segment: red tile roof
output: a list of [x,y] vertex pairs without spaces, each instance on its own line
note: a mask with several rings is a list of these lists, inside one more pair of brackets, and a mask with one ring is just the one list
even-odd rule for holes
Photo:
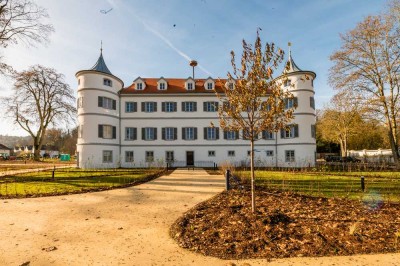
[[[206,90],[204,86],[205,82],[210,79],[195,79],[195,90],[187,90],[185,87],[185,82],[189,79],[167,78],[162,78],[167,81],[167,90],[158,90],[157,83],[161,78],[140,78],[146,85],[144,90],[135,90],[135,82],[131,85],[122,89],[120,94],[159,94],[182,93],[187,93],[191,94],[196,93],[215,93],[214,90]],[[218,92],[223,92],[222,86],[225,86],[226,79],[217,79],[219,80],[214,80],[215,84],[215,90]]]

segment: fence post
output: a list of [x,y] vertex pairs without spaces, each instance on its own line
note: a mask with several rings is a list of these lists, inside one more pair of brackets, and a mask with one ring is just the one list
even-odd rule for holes
[[361,188],[364,193],[365,191],[365,180],[364,176],[361,176]]
[[229,180],[230,178],[230,170],[226,170],[225,179],[226,177],[226,190],[229,191],[230,189],[230,184]]
[[169,163],[167,161],[166,166],[166,171],[170,170],[169,169]]
[[55,165],[52,172],[52,180],[56,179],[55,178]]

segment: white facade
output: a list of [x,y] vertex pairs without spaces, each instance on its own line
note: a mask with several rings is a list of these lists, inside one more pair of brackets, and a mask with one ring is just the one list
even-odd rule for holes
[[[213,89],[222,83],[211,78],[203,79],[136,78],[131,86],[124,88],[123,82],[108,70],[101,55],[95,66],[90,70],[79,71],[76,75],[78,82],[78,110],[79,132],[77,147],[79,168],[92,168],[137,167],[164,166],[168,162],[176,166],[193,165],[207,167],[228,162],[237,165],[248,165],[250,145],[248,140],[239,139],[227,140],[222,129],[205,129],[211,126],[211,122],[217,128],[219,123],[217,111],[208,109],[203,102],[219,102]],[[298,69],[290,56],[291,70],[286,74],[292,85],[287,87],[296,99],[298,106],[295,111],[292,123],[297,125],[296,135],[282,138],[281,132],[273,133],[273,139],[261,139],[255,142],[255,161],[257,165],[268,167],[301,167],[314,165],[316,153],[315,128],[315,114],[313,81],[315,73]],[[210,134],[213,139],[206,139],[205,133]]]

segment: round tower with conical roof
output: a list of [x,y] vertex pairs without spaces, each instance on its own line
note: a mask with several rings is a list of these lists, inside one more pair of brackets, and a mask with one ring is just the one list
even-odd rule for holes
[[317,76],[314,72],[300,69],[295,63],[293,59],[290,50],[287,65],[288,66],[284,71],[284,76],[283,87],[292,93],[294,99],[287,99],[285,104],[287,108],[295,107],[294,114],[294,118],[290,126],[290,130],[281,130],[277,140],[277,166],[294,167],[301,167],[314,166],[316,161],[316,135],[315,126],[316,120],[314,94],[314,80]]
[[77,155],[78,167],[85,168],[111,168],[120,166],[120,140],[119,136],[120,132],[120,107],[119,92],[123,87],[123,81],[111,73],[104,60],[101,49],[100,55],[96,63],[91,69],[78,71],[75,75],[78,81],[78,100],[77,104],[78,116],[78,128]]

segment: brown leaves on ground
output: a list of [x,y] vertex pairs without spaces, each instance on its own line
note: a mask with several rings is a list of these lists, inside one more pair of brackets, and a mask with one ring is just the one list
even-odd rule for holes
[[251,210],[250,191],[232,190],[228,192],[224,192],[209,200],[196,206],[175,222],[170,231],[172,237],[178,242],[180,246],[206,255],[227,259],[262,258],[278,258],[304,256],[328,256],[396,252],[400,251],[400,244],[397,235],[400,230],[400,204],[391,204],[378,201],[356,201],[347,199],[312,197],[290,193],[257,188],[256,196],[257,211],[253,214]]

